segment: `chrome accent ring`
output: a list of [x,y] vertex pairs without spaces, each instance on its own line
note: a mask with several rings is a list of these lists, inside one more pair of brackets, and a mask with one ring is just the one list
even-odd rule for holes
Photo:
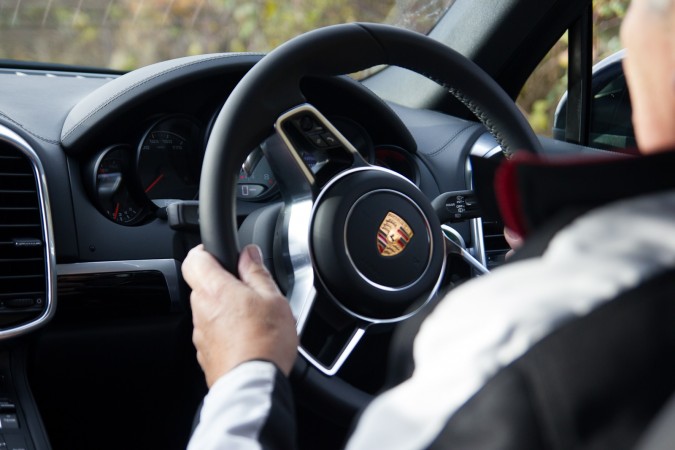
[[36,183],[39,204],[42,230],[42,238],[44,243],[45,253],[46,303],[41,315],[27,323],[4,330],[0,330],[0,339],[7,339],[24,334],[44,325],[52,318],[55,313],[57,300],[56,295],[56,276],[54,269],[56,263],[51,212],[45,172],[37,153],[22,137],[7,127],[0,125],[0,140],[12,146],[28,157],[31,163]]

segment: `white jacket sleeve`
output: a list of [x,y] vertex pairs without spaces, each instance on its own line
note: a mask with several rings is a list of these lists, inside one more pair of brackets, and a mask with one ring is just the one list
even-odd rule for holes
[[249,361],[235,368],[216,381],[205,398],[198,425],[195,430],[188,445],[188,450],[229,449],[288,449],[295,448],[295,416],[290,389],[287,379],[272,363],[264,361]]

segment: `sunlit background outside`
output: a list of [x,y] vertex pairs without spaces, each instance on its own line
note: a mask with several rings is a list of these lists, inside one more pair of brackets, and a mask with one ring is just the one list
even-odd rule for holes
[[[384,22],[427,33],[455,0],[284,0],[0,0],[0,58],[27,61],[37,61],[105,68],[126,71],[155,62],[182,56],[206,53],[236,51],[264,52],[303,32],[326,25],[353,21]],[[554,108],[566,87],[567,45],[566,36],[559,41],[527,83],[517,101],[536,132],[550,135]],[[618,29],[630,0],[594,0],[594,61],[599,60],[620,49]]]
[[129,70],[158,61],[182,56],[216,52],[269,51],[290,38],[309,30],[332,24],[357,21],[384,22],[427,32],[454,0],[350,0],[344,1],[324,0],[23,0],[0,0],[0,21],[1,57],[22,60],[45,61]]

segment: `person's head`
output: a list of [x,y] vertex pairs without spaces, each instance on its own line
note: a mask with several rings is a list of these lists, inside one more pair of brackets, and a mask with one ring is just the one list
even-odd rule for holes
[[621,34],[622,43],[626,49],[626,57],[624,61],[624,68],[630,92],[633,109],[633,120],[638,146],[645,153],[675,148],[675,0],[632,0],[631,4],[622,25]]

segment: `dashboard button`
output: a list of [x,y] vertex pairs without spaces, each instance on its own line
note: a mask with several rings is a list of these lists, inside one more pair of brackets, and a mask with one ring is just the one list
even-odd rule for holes
[[313,145],[320,148],[324,148],[327,147],[327,143],[325,142],[320,134],[310,134],[312,135],[307,135],[308,139],[312,142]]
[[322,138],[327,145],[331,147],[337,145],[338,143],[337,139],[336,138],[333,134],[326,132],[321,135]]
[[16,406],[14,402],[8,399],[0,399],[0,411],[3,412],[16,412]]
[[16,414],[2,414],[0,417],[0,428],[5,429],[18,429],[19,427],[18,419]]

